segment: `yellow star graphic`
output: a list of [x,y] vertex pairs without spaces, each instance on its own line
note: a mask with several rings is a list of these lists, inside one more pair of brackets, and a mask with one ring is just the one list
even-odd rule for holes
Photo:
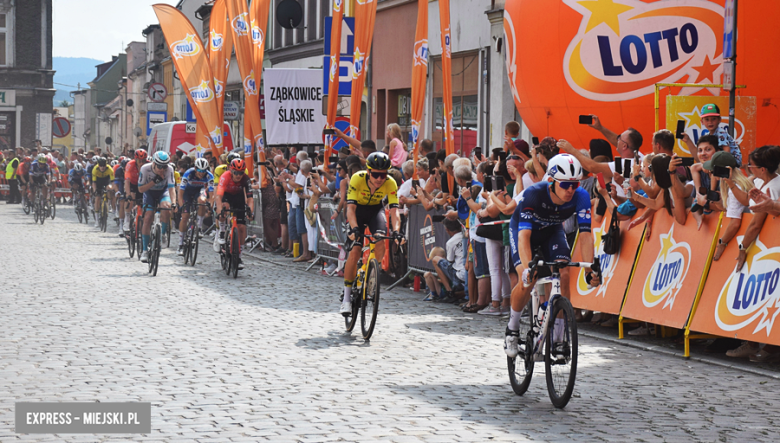
[[606,23],[617,35],[620,35],[619,28],[619,22],[618,15],[633,9],[633,7],[622,4],[616,3],[612,0],[590,0],[577,2],[591,12],[585,32],[586,33],[602,23]]
[[673,225],[668,234],[660,236],[662,246],[658,256],[663,256],[663,259],[666,260],[669,251],[675,244],[673,237],[673,231],[674,227]]
[[683,118],[687,121],[686,129],[690,127],[695,127],[700,129],[703,128],[701,121],[700,111],[697,105],[691,112],[685,113],[679,113],[679,116]]

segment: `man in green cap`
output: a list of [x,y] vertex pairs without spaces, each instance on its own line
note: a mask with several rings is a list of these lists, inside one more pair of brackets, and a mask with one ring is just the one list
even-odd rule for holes
[[[728,132],[726,128],[720,126],[722,119],[719,108],[716,104],[711,103],[702,107],[700,114],[702,124],[707,131],[707,133],[702,132],[701,136],[708,133],[717,137],[719,146],[723,146],[723,151],[730,152],[740,168],[742,164],[742,157],[740,148],[734,139]],[[686,133],[683,138],[694,158],[698,161],[698,157],[696,151],[696,147],[693,142]]]

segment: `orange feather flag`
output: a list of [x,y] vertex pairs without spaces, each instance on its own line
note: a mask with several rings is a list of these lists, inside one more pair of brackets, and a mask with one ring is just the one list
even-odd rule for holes
[[[343,0],[333,0],[331,35],[330,61],[329,66],[323,66],[323,69],[329,69],[329,88],[327,114],[327,124],[329,128],[334,127],[337,110],[339,82],[339,68],[341,47],[341,34],[344,4]],[[332,145],[336,136],[327,135],[325,143],[326,152],[325,159],[329,159],[332,154]],[[328,165],[327,161],[324,165],[327,171]]]
[[417,23],[413,53],[411,108],[411,115],[414,165],[414,173],[413,178],[417,179],[417,171],[416,167],[418,159],[419,149],[419,140],[425,97],[428,62],[428,1],[418,1],[418,10]]
[[355,10],[355,32],[353,62],[350,116],[350,136],[357,137],[359,124],[361,115],[361,107],[367,67],[371,49],[376,15],[377,1],[373,0],[365,0],[357,2]]

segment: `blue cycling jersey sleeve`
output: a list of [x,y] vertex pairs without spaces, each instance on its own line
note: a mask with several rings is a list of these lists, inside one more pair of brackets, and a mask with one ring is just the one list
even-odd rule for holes
[[577,189],[575,197],[579,232],[591,232],[591,202],[589,193],[581,187]]

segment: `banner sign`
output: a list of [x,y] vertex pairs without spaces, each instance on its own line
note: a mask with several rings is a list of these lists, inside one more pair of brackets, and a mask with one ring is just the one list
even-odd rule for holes
[[371,0],[367,1],[358,1],[355,8],[355,43],[353,57],[351,96],[350,125],[350,136],[354,137],[358,137],[360,121],[362,100],[365,82],[365,78],[372,45],[378,0]]
[[441,209],[426,211],[422,205],[409,205],[408,222],[408,245],[408,267],[420,271],[426,271],[435,272],[433,266],[428,259],[430,253],[433,248],[438,246],[446,249],[446,243],[449,238],[441,222],[434,222],[432,217],[444,215],[445,211]]
[[[353,71],[353,55],[355,47],[355,18],[351,17],[344,17],[342,20],[339,66],[338,74],[339,78],[338,96],[350,96],[352,91]],[[323,66],[330,66],[331,35],[332,17],[325,17],[324,38],[324,49]],[[329,70],[323,69],[323,83],[325,96],[329,94]]]
[[[342,27],[345,5],[343,0],[333,0],[332,3],[331,21],[330,54],[329,62],[323,65],[323,69],[328,71],[328,92],[326,120],[329,129],[335,124],[337,114],[338,97],[337,90],[339,88],[340,76],[340,67]],[[330,158],[332,154],[332,146],[335,141],[333,135],[327,135],[325,142],[325,158]],[[328,172],[328,164],[324,163],[325,171]]]
[[[654,131],[655,83],[720,84],[724,69],[723,60],[731,53],[739,53],[739,73],[736,82],[747,86],[738,93],[743,96],[780,97],[780,84],[775,73],[780,69],[780,57],[767,60],[764,47],[779,47],[780,35],[766,20],[780,15],[780,2],[773,0],[739,1],[737,47],[724,47],[724,17],[728,17],[723,0],[505,0],[504,5],[504,53],[512,96],[523,123],[539,138],[549,135],[569,141],[578,148],[586,148],[590,140],[600,135],[592,127],[578,124],[578,114],[596,114],[605,127],[618,131],[632,126],[644,136],[643,153],[652,152],[651,136]],[[758,128],[755,145],[775,144],[777,117],[776,99],[771,99],[773,104],[756,108]],[[729,95],[718,88],[696,87],[675,88],[675,95]],[[534,62],[540,59],[553,69],[542,69]],[[664,88],[661,93],[667,95],[670,89]]]
[[[613,255],[605,254],[602,238],[609,230],[612,211],[608,211],[603,218],[602,223],[597,226],[593,226],[592,233],[594,239],[595,257],[599,258],[602,271],[602,284],[595,288],[589,288],[585,280],[585,276],[588,270],[580,267],[577,277],[570,279],[571,302],[573,307],[612,314],[619,314],[622,306],[640,242],[644,235],[643,227],[636,227],[628,232],[628,222],[621,223],[621,243],[619,252]],[[572,252],[572,259],[576,261],[581,257],[581,243],[578,239]],[[640,216],[644,210],[640,209],[635,217]]]
[[330,219],[338,206],[331,198],[322,198],[317,201],[318,206],[318,210],[320,234],[318,237],[318,254],[334,258],[338,258],[347,239],[346,233],[348,229],[348,225],[343,212],[338,214],[334,220]]
[[747,249],[747,259],[742,269],[737,271],[735,259],[738,255],[738,247],[752,218],[752,214],[743,214],[741,226],[735,238],[728,244],[719,260],[712,262],[711,271],[705,283],[704,290],[693,315],[690,330],[756,342],[780,345],[780,328],[772,328],[780,310],[780,238],[776,235],[777,224],[775,219],[768,218],[755,242]]
[[684,226],[675,222],[674,218],[661,209],[656,213],[652,226],[653,235],[643,245],[621,315],[625,317],[680,329],[686,325],[716,238],[720,221],[717,214],[705,216],[700,230],[697,230],[697,221],[692,217],[688,217]]
[[[677,122],[681,120],[685,121],[685,131],[696,145],[700,137],[709,133],[701,121],[700,109],[707,104],[712,103],[717,105],[721,111],[722,117],[721,127],[728,129],[729,97],[695,96],[676,96],[668,95],[666,99],[666,128],[673,132],[676,131]],[[756,148],[757,118],[756,111],[756,97],[736,96],[734,139],[739,144],[743,160],[743,166],[747,164],[748,155]],[[682,140],[676,140],[675,151],[679,156],[691,156],[687,146]]]
[[413,178],[418,179],[416,166],[418,159],[421,123],[423,114],[425,98],[428,64],[428,3],[420,1],[418,4],[418,11],[417,22],[413,52],[412,82],[411,101],[411,120],[412,130],[411,135],[413,147],[414,172]]
[[322,144],[322,131],[326,123],[325,117],[319,112],[322,107],[323,93],[319,70],[297,69],[265,69],[264,94],[266,98],[266,131],[268,143],[272,145],[307,144]]

